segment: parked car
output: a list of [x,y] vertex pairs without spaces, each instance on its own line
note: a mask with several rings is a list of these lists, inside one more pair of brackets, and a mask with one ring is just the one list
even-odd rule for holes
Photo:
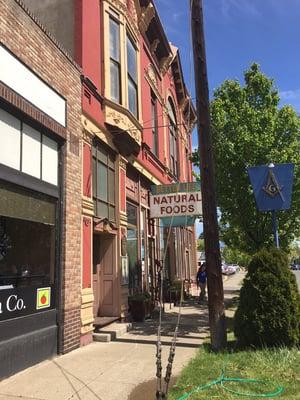
[[227,275],[231,275],[236,273],[236,269],[234,265],[227,265],[227,268],[225,274]]
[[292,270],[300,270],[300,265],[298,264],[293,264],[290,266]]

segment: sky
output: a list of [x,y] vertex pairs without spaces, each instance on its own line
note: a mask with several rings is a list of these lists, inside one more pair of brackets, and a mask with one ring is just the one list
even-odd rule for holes
[[[226,79],[237,79],[243,83],[243,73],[253,62],[257,62],[265,74],[273,79],[281,98],[281,104],[291,104],[300,115],[300,0],[203,0],[204,22],[207,64],[210,94]],[[179,48],[186,85],[194,99],[193,64],[190,29],[189,0],[154,0],[168,38],[170,42]],[[193,137],[193,147],[198,146],[195,131]],[[201,226],[197,225],[197,232],[201,232]]]

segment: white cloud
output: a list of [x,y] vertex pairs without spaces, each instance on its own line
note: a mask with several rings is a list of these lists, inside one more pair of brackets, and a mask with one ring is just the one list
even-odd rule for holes
[[297,90],[292,90],[282,91],[279,93],[281,100],[287,101],[288,100],[300,100],[300,89],[295,89]]

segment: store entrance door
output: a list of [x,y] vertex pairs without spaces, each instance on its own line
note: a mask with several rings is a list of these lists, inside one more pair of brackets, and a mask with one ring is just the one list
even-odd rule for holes
[[110,234],[104,234],[94,234],[93,243],[93,280],[94,302],[94,317],[109,317],[118,316],[118,291],[119,287],[118,282],[116,256],[116,235]]

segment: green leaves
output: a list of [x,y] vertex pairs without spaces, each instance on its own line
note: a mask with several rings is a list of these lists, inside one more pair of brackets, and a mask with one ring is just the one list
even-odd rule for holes
[[[300,156],[300,126],[299,117],[290,106],[278,107],[280,101],[278,92],[272,80],[262,73],[258,64],[252,64],[244,74],[245,82],[243,86],[237,80],[227,80],[215,91],[213,100],[211,104],[211,114],[216,176],[218,205],[221,210],[221,235],[226,244],[247,252],[252,253],[263,247],[272,245],[273,240],[270,214],[257,212],[254,198],[247,173],[247,167],[266,164],[292,162],[296,164],[294,189],[291,210],[279,213],[279,228],[280,244],[282,248],[287,249],[295,237],[300,236],[300,176],[299,172]],[[194,163],[199,164],[198,154],[194,153],[192,157]]]

